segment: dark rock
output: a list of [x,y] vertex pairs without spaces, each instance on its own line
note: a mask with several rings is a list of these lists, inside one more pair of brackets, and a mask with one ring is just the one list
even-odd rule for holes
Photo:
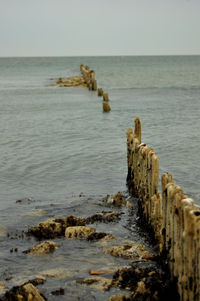
[[39,239],[51,239],[57,237],[64,236],[66,226],[64,220],[60,219],[54,219],[52,220],[48,220],[40,223],[36,226],[29,229],[27,233],[27,235],[32,235]]
[[132,300],[131,297],[130,297],[127,295],[119,293],[119,294],[111,296],[108,300],[109,301],[131,301]]
[[43,301],[47,300],[39,291],[34,285],[43,284],[45,280],[43,279],[37,278],[33,280],[31,280],[29,281],[20,286],[16,286],[14,287],[10,290],[6,292],[2,299],[0,299],[2,301],[25,301],[32,300]]
[[65,293],[64,289],[62,288],[59,289],[51,292],[52,295],[64,295]]
[[117,194],[110,196],[108,196],[106,200],[104,202],[108,205],[116,206],[117,207],[121,207],[123,203],[124,205],[125,203],[125,197],[121,194],[123,193],[119,192]]
[[90,234],[87,238],[88,241],[97,240],[104,238],[106,235],[107,237],[107,234],[102,232],[94,232]]
[[68,216],[65,220],[65,225],[66,227],[79,226],[85,226],[85,223],[86,225],[85,219],[81,218],[79,218],[72,216]]
[[46,241],[41,243],[36,244],[33,248],[23,251],[23,253],[27,254],[38,255],[43,255],[47,254],[52,253],[60,246],[54,242],[50,241]]
[[178,300],[178,297],[171,283],[169,282],[164,273],[155,263],[147,262],[139,262],[127,267],[121,268],[114,274],[113,279],[111,286],[118,286],[123,289],[127,289],[133,292],[131,296],[131,300],[169,300],[170,297],[173,300]]
[[82,218],[77,218],[73,216],[68,216],[66,219],[58,218],[53,219],[45,221],[40,223],[36,226],[29,229],[27,233],[27,235],[32,235],[39,239],[50,239],[63,236],[65,235],[65,231],[67,227],[76,226],[80,226],[85,225],[85,220]]
[[119,220],[120,218],[121,213],[119,213],[112,211],[103,211],[100,213],[98,213],[90,217],[86,218],[85,222],[87,223],[85,224],[91,224],[97,222],[105,222],[105,223],[109,222],[113,222]]

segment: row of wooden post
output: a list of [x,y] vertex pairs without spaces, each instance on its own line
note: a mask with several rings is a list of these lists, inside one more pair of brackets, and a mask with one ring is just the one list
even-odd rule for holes
[[136,117],[134,133],[132,129],[127,129],[127,151],[128,171],[127,182],[130,190],[134,196],[138,198],[140,206],[142,209],[144,217],[153,230],[158,243],[159,250],[161,257],[165,254],[169,267],[171,278],[177,281],[177,288],[180,296],[180,300],[187,301],[200,301],[200,206],[196,205],[193,200],[187,197],[184,193],[181,187],[176,184],[171,174],[166,173],[162,175],[162,196],[158,193],[159,177],[159,166],[158,157],[154,150],[141,142],[141,126],[140,119]]
[[[95,78],[95,71],[93,70],[89,70],[89,67],[85,65],[81,64],[80,66],[80,70],[87,85],[89,90],[96,91],[97,91],[97,82]],[[103,103],[102,101],[103,111],[105,112],[109,112],[111,109],[109,102],[109,97],[107,93],[104,93],[102,88],[99,88],[98,91],[98,96],[103,96]]]

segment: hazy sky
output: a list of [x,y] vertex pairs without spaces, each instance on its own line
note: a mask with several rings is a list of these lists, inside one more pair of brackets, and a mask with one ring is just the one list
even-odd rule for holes
[[200,54],[200,0],[0,0],[0,56],[60,56],[83,55],[148,55],[171,54]]

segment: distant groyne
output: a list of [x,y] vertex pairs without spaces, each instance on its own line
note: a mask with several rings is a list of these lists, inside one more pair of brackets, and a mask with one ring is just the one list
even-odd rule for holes
[[81,64],[80,66],[81,76],[74,76],[65,78],[59,77],[56,82],[51,84],[51,86],[68,87],[86,87],[90,90],[93,91],[97,91],[97,95],[103,97],[102,105],[103,111],[104,112],[110,112],[111,108],[109,102],[109,98],[108,93],[104,93],[103,89],[101,88],[97,88],[97,81],[95,78],[95,72],[94,70],[90,70],[89,66]]
[[[90,70],[88,66],[86,65],[81,64],[80,66],[80,70],[87,86],[89,90],[96,91],[97,91],[97,82],[95,78],[95,72],[94,70]],[[97,94],[98,92],[98,96],[103,96],[103,100],[102,105],[104,113],[105,112],[109,112],[111,109],[109,102],[109,98],[108,93],[104,93],[103,89],[101,88],[99,88]]]
[[128,171],[127,182],[129,189],[133,196],[137,197],[143,218],[152,230],[157,242],[158,247],[161,258],[166,261],[169,268],[171,279],[176,281],[177,285],[177,289],[180,296],[180,300],[187,301],[200,301],[200,206],[196,205],[192,199],[187,197],[181,187],[176,184],[171,174],[167,173],[162,175],[161,180],[162,193],[160,194],[158,190],[159,182],[159,161],[158,156],[154,150],[141,141],[141,123],[138,117],[135,120],[135,125],[134,132],[131,128],[127,130],[127,151]]

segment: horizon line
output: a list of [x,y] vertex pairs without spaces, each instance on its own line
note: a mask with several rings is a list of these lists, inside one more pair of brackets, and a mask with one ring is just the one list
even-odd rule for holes
[[0,56],[0,58],[49,58],[47,57],[51,58],[68,57],[105,57],[154,57],[178,56],[200,56],[200,52],[199,54],[144,54],[140,55],[138,54],[128,55],[124,54],[114,55],[77,55],[45,55],[47,56],[41,55],[37,55],[31,56],[33,55],[19,56]]

